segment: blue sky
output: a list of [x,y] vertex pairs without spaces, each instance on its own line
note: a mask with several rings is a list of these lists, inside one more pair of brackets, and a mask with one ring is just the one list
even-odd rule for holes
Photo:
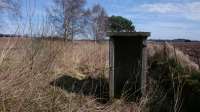
[[152,34],[151,38],[162,39],[166,39],[183,38],[195,40],[200,40],[200,0],[88,0],[89,6],[92,6],[93,4],[100,3],[107,11],[109,15],[120,15],[128,18],[132,20],[136,27],[137,32],[138,31],[147,31],[152,33]]
[[[158,39],[166,39],[183,38],[195,40],[200,40],[200,0],[87,0],[87,7],[91,7],[96,4],[98,3],[102,5],[106,10],[109,16],[110,15],[118,15],[123,16],[133,21],[137,31],[144,31],[151,32],[152,34],[151,38]],[[36,29],[42,21],[45,16],[45,7],[49,6],[51,4],[50,0],[23,0],[23,6],[22,10],[24,26],[28,26],[28,23],[25,21],[28,21],[27,12],[32,12],[33,9],[34,14],[33,21],[36,27],[34,28]],[[14,31],[16,27],[12,28],[10,26],[10,30],[3,30],[1,31],[10,32],[14,32]],[[34,7],[32,6],[36,7],[30,10],[29,6],[30,7]]]

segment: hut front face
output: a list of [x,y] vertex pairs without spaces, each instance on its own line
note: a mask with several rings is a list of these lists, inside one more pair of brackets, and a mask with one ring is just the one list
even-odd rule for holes
[[143,44],[146,39],[150,34],[149,33],[139,32],[132,32],[124,33],[126,32],[120,33],[113,33],[109,34],[110,36],[110,97],[113,97],[118,98],[122,96],[125,97],[133,97],[137,95],[141,94],[141,89],[143,80],[147,80],[142,77],[142,75],[145,75],[143,71],[145,69],[144,62],[144,53],[145,45]]

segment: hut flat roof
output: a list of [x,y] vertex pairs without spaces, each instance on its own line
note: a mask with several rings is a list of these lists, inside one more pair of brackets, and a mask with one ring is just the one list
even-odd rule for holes
[[152,34],[149,32],[109,32],[108,31],[107,36],[112,37],[142,37],[146,38],[150,36]]

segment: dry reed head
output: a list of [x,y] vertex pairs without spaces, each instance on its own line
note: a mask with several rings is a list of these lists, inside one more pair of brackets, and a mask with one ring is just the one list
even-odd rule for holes
[[[95,77],[98,77],[99,74],[101,74],[101,72],[105,72],[107,78],[108,76],[108,45],[104,43],[100,44],[98,44],[91,42],[87,42],[81,42],[69,43],[65,43],[68,45],[64,45],[61,51],[58,59],[57,68],[56,68],[58,73],[67,73],[75,75],[83,75]],[[103,76],[103,73],[102,74]]]

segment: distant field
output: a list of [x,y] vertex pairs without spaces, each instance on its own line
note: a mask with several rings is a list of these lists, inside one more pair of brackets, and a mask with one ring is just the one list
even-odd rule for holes
[[[200,66],[200,42],[170,42],[170,44],[174,46],[176,48],[183,52],[184,54],[188,55],[191,60]],[[162,42],[150,42],[148,43],[155,44],[159,44],[161,45],[165,43]]]
[[200,66],[200,42],[177,42],[172,44],[174,45],[174,46],[185,53],[185,54],[189,55],[190,59],[194,61],[194,62]]
[[[187,54],[190,58],[190,59],[200,66],[200,42],[172,42],[171,44],[173,45],[180,50],[185,54]],[[19,44],[11,48],[14,49],[20,48],[20,45],[30,42],[31,39],[29,38],[10,38],[6,37],[8,38],[0,38],[0,49],[4,48],[13,43],[17,42]],[[73,42],[76,44],[83,45],[85,44],[90,45],[95,41],[89,41],[85,40],[87,41],[77,41]],[[103,45],[106,45],[107,47],[103,47],[107,49],[108,49],[107,43],[108,45],[108,42],[107,42]],[[58,42],[57,43],[60,41],[60,42],[63,40],[53,40]]]

